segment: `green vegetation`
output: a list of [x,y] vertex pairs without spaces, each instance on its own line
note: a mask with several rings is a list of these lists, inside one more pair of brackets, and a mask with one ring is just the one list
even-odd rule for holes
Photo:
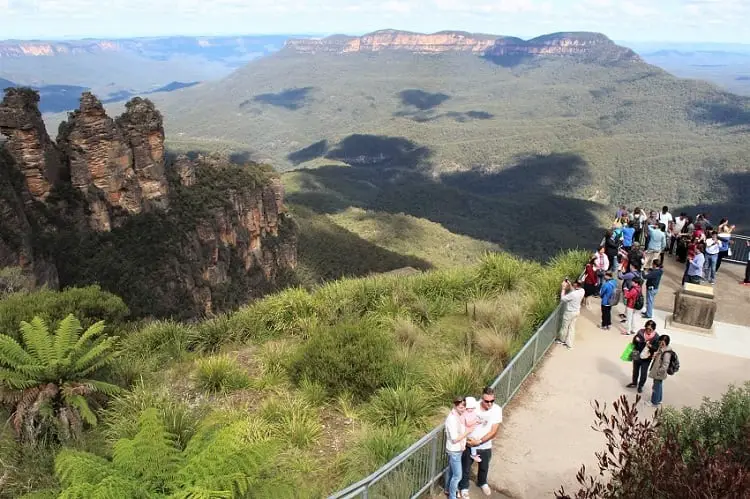
[[[554,307],[560,279],[581,269],[584,253],[563,253],[544,266],[500,253],[486,254],[477,264],[408,275],[388,274],[329,282],[311,289],[290,288],[225,315],[191,325],[165,320],[118,325],[110,333],[121,337],[118,361],[96,369],[96,380],[118,380],[120,393],[104,407],[88,406],[99,424],[87,428],[78,439],[59,444],[50,439],[32,447],[17,440],[12,432],[0,434],[0,458],[8,471],[0,497],[17,497],[29,493],[44,493],[51,497],[94,497],[115,489],[128,491],[131,497],[185,497],[192,491],[196,497],[208,490],[221,491],[228,497],[254,497],[258,490],[275,497],[320,497],[370,473],[443,420],[451,395],[475,393],[495,376]],[[115,336],[96,336],[109,346]],[[9,415],[16,408],[10,403],[3,404]],[[498,339],[488,341],[489,329]]]
[[21,321],[21,333],[22,339],[19,343],[10,336],[0,335],[0,403],[8,404],[13,414],[12,424],[17,434],[23,441],[34,444],[41,440],[54,439],[65,440],[78,437],[83,429],[83,424],[96,425],[97,418],[91,406],[94,394],[113,395],[120,391],[117,386],[96,379],[96,373],[109,364],[117,353],[113,346],[117,337],[104,336],[104,321],[97,322],[84,331],[79,321],[71,314],[60,322],[55,332],[51,333],[43,319],[36,317],[30,322]]

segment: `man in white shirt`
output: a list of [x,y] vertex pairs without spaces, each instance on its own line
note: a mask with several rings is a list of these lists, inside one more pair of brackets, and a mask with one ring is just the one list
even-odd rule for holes
[[674,219],[667,206],[664,206],[661,212],[658,217],[659,223],[663,224],[667,229],[674,220]]
[[502,409],[499,405],[495,404],[495,390],[488,385],[483,391],[477,416],[481,419],[481,423],[477,425],[470,435],[467,441],[467,448],[463,454],[462,465],[463,476],[459,486],[462,497],[469,498],[469,482],[471,467],[473,463],[470,447],[475,447],[481,460],[478,464],[477,485],[487,497],[491,495],[491,490],[487,482],[487,478],[492,452],[492,441],[496,435],[503,418]]
[[563,306],[563,315],[561,325],[556,343],[565,345],[569,349],[573,348],[575,333],[575,325],[580,312],[581,305],[585,292],[580,281],[576,281],[572,283],[566,278],[563,282],[561,288],[561,302]]

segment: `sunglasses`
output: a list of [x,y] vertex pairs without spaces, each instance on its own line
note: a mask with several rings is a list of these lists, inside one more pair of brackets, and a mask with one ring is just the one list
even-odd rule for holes
[[482,399],[482,402],[486,403],[491,404],[495,402],[495,399],[494,398],[490,400],[484,399]]

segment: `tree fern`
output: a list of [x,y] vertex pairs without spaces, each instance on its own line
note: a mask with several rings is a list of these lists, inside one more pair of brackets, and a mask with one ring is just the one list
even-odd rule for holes
[[50,418],[46,416],[50,414],[58,420],[53,426],[57,427],[60,438],[76,437],[79,432],[82,420],[91,425],[96,424],[97,419],[89,404],[91,394],[99,392],[110,396],[120,391],[118,387],[95,379],[96,373],[114,359],[117,354],[115,337],[102,337],[105,323],[99,322],[83,331],[80,323],[72,314],[60,321],[55,332],[51,334],[45,321],[37,316],[29,322],[21,322],[20,342],[0,333],[0,402],[12,407],[14,426],[23,439],[33,441],[45,430],[44,426]]

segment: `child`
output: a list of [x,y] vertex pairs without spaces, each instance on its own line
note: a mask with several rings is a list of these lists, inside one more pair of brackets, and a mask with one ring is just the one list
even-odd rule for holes
[[[466,397],[466,409],[462,416],[467,430],[475,428],[479,426],[485,422],[482,418],[478,416],[477,411],[479,404],[477,400],[473,397]],[[471,447],[470,450],[471,458],[476,462],[481,462],[481,457],[478,456],[476,447]],[[470,438],[474,435],[470,433]]]

